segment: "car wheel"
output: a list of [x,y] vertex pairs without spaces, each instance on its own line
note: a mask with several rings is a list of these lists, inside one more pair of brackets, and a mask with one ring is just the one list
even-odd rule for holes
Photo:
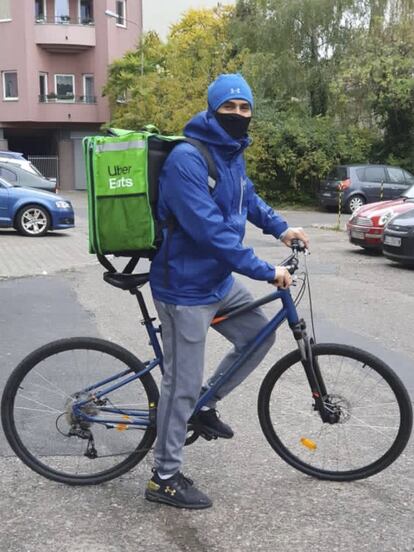
[[49,214],[45,208],[41,206],[33,204],[31,204],[22,208],[17,214],[15,222],[18,232],[25,236],[34,237],[39,237],[46,234],[50,227],[50,218]]
[[346,204],[346,208],[347,212],[353,213],[355,210],[365,205],[366,201],[364,197],[360,195],[354,195],[348,200]]

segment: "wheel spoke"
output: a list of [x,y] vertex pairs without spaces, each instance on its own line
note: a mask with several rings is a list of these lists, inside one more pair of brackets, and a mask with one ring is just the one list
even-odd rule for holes
[[[411,412],[410,403],[390,369],[370,355],[354,348],[340,345],[314,345],[314,351],[327,391],[323,404],[332,418],[324,422],[317,411],[312,411],[313,405],[309,400],[309,385],[298,353],[294,361],[292,356],[289,364],[285,358],[275,365],[263,382],[260,394],[260,398],[259,409],[260,420],[266,436],[273,448],[295,467],[309,474],[329,479],[357,479],[377,472],[394,460],[400,454],[406,443],[411,429],[411,416],[403,412]],[[405,404],[405,411],[401,409],[401,403]]]
[[[8,419],[10,423],[6,435],[9,439],[13,433],[13,443],[18,442],[17,453],[23,461],[40,473],[54,480],[82,484],[110,480],[131,468],[145,456],[155,439],[155,430],[151,427],[144,427],[135,432],[124,423],[126,414],[123,410],[140,410],[148,412],[149,402],[157,403],[157,392],[155,384],[149,374],[111,391],[111,384],[107,385],[106,395],[98,400],[87,390],[119,373],[128,371],[132,374],[138,371],[135,359],[123,349],[105,341],[92,338],[79,338],[58,341],[47,346],[48,352],[37,357],[35,353],[26,358],[12,377],[13,388],[8,393]],[[106,427],[100,420],[113,419],[113,427]],[[96,418],[96,422],[85,421],[85,416]],[[106,407],[112,411],[100,410]],[[77,410],[72,409],[77,402]]]

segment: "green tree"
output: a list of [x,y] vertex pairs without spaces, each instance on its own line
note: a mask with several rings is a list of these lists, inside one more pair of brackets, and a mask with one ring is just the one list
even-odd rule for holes
[[271,201],[302,201],[312,197],[321,179],[338,163],[378,161],[397,163],[414,170],[414,86],[413,81],[414,37],[414,0],[238,0],[235,8],[217,8],[213,10],[189,10],[171,30],[165,43],[154,33],[145,34],[139,48],[111,65],[106,91],[113,107],[113,124],[127,128],[139,128],[148,123],[155,123],[164,133],[179,133],[186,122],[195,112],[205,109],[207,85],[221,72],[241,71],[254,88],[256,102],[251,133],[254,142],[247,152],[248,170],[261,193]]
[[381,134],[371,155],[374,160],[402,164],[409,169],[414,170],[414,75],[413,70],[414,48],[414,30],[412,22],[391,20],[387,25],[378,26],[375,36],[362,33],[354,41],[354,49],[342,63],[340,72],[332,88],[335,99],[333,109],[337,117],[346,122],[379,129]]
[[[188,10],[178,23],[172,26],[170,34],[166,43],[162,43],[156,34],[152,33],[145,35],[139,48],[111,66],[106,91],[110,99],[113,110],[113,124],[131,128],[139,128],[151,122],[167,133],[178,133],[192,114],[206,108],[206,90],[209,82],[222,72],[235,70],[241,65],[242,53],[234,57],[234,49],[228,37],[228,26],[230,22],[231,7],[219,7],[214,9]],[[126,92],[126,102],[118,102]]]
[[308,106],[311,116],[325,115],[328,108],[328,83],[334,72],[336,61],[344,49],[348,32],[348,28],[345,17],[352,5],[352,0],[268,0],[238,0],[234,17],[233,37],[238,46],[249,50],[251,58],[246,65],[246,72],[253,77],[258,94],[265,99],[277,100],[287,107],[292,101],[300,101]]

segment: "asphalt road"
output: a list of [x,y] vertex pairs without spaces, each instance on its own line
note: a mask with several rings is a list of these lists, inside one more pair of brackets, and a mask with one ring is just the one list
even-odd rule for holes
[[[12,552],[104,552],[179,551],[240,552],[258,550],[267,551],[414,551],[413,510],[414,471],[412,439],[401,458],[383,473],[363,481],[345,484],[316,481],[292,469],[273,452],[262,435],[256,413],[256,403],[259,386],[269,367],[296,344],[284,325],[278,333],[276,345],[260,368],[221,405],[221,416],[234,427],[236,435],[231,441],[197,442],[186,450],[185,470],[214,500],[214,508],[203,512],[180,511],[147,503],[141,498],[151,468],[151,454],[133,471],[114,481],[97,487],[71,488],[42,479],[16,460],[0,434],[0,512],[0,550]],[[102,268],[87,258],[81,244],[86,243],[86,209],[84,196],[75,193],[72,198],[77,208],[78,228],[60,237],[52,236],[36,241],[32,253],[39,268],[36,277],[31,276],[30,243],[26,241],[22,259],[21,239],[12,232],[0,234],[0,249],[8,251],[8,269],[1,269],[0,294],[0,333],[1,387],[14,366],[32,349],[48,341],[65,336],[92,335],[103,337],[122,344],[144,359],[150,353],[133,300],[128,294],[110,287],[102,281]],[[413,271],[398,267],[380,256],[368,255],[348,244],[345,233],[314,227],[335,223],[335,214],[289,211],[286,215],[291,224],[305,226],[311,236],[312,254],[308,259],[317,341],[334,341],[352,344],[368,349],[393,366],[414,396],[414,343],[412,336],[414,304]],[[250,227],[246,239],[260,257],[275,263],[286,255],[287,249]],[[212,331],[208,342],[207,371],[211,371],[228,348],[227,343]],[[244,280],[256,297],[270,290],[265,283]],[[304,299],[298,310],[310,323],[308,302]],[[265,308],[270,316],[274,306]]]

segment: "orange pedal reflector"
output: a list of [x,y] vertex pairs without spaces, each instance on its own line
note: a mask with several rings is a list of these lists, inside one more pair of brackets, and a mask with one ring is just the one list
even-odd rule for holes
[[312,440],[308,438],[302,437],[300,440],[301,444],[307,448],[311,450],[316,450],[317,448],[317,447],[316,443]]

